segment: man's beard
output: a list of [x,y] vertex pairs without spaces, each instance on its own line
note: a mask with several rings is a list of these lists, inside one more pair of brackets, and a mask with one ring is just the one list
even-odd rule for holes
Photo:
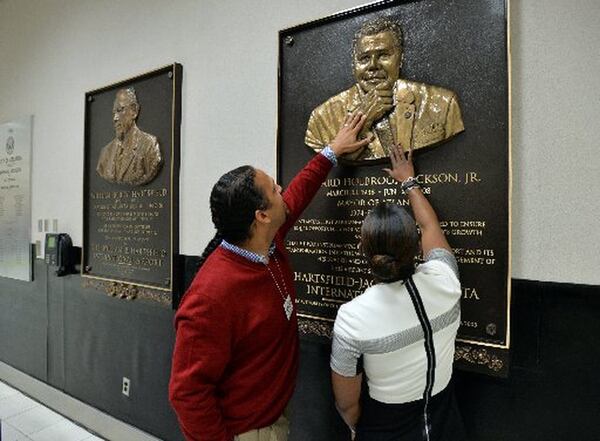
[[133,124],[124,129],[123,127],[119,128],[115,127],[115,131],[116,137],[118,140],[122,141],[131,130],[133,126]]

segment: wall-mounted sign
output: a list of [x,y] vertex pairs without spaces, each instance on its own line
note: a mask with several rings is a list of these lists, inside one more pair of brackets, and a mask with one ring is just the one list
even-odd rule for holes
[[28,281],[32,280],[31,218],[31,166],[32,116],[18,118],[0,125],[0,276]]

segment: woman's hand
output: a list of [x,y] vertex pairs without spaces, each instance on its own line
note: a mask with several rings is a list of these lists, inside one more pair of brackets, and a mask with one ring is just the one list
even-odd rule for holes
[[390,176],[399,182],[402,182],[411,177],[415,176],[414,168],[412,160],[413,149],[410,147],[408,154],[405,153],[401,145],[399,144],[390,150],[390,156],[392,167],[391,169],[386,168],[382,169]]
[[357,112],[346,116],[344,123],[335,137],[331,142],[330,146],[336,156],[339,157],[345,154],[352,153],[364,147],[372,141],[372,138],[357,140],[357,138],[366,120],[366,116],[362,112]]

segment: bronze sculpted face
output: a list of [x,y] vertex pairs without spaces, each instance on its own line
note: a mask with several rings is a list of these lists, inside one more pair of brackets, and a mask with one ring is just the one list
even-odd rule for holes
[[113,107],[113,122],[117,138],[122,140],[126,134],[130,131],[134,124],[138,114],[139,108],[135,95],[125,88],[117,92]]
[[354,75],[362,91],[366,93],[376,88],[392,89],[399,76],[402,55],[401,48],[396,43],[394,35],[389,30],[372,35],[367,35],[359,38],[356,44],[355,50],[353,67]]

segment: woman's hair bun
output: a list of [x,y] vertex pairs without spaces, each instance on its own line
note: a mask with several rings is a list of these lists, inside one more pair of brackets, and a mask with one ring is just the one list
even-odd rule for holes
[[398,263],[397,259],[393,256],[384,254],[378,254],[370,257],[370,262],[373,274],[379,279],[383,281],[387,280],[394,279],[397,274],[398,270]]
[[361,228],[361,247],[364,254],[370,264],[372,273],[378,281],[387,283],[408,278],[414,273],[414,259],[419,249],[419,239],[415,221],[401,206],[383,203],[376,207],[366,216]]

